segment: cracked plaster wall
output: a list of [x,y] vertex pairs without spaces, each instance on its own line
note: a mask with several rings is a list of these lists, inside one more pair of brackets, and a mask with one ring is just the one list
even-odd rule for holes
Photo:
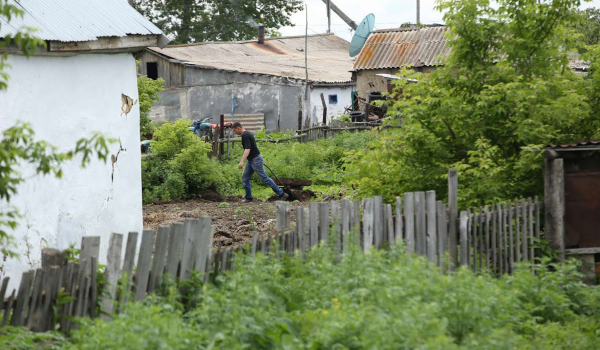
[[[122,111],[122,93],[134,100],[138,99],[135,61],[132,54],[93,54],[68,57],[37,57],[9,56],[7,72],[10,76],[8,90],[0,92],[0,131],[12,126],[19,120],[32,123],[37,140],[46,140],[63,151],[74,148],[78,139],[91,136],[93,131],[102,131],[105,136],[120,139],[123,150],[119,153],[119,143],[110,145],[110,153],[106,163],[95,159],[84,169],[80,168],[80,158],[64,164],[64,178],[58,179],[48,176],[31,176],[35,173],[33,167],[23,166],[22,173],[28,180],[19,187],[18,195],[11,199],[11,205],[16,206],[24,216],[20,225],[13,233],[21,259],[11,259],[5,262],[3,274],[11,277],[9,291],[18,286],[22,272],[30,268],[26,254],[39,263],[43,246],[65,249],[71,244],[80,246],[82,235],[101,235],[100,263],[104,263],[111,232],[125,233],[142,230],[141,165],[139,130],[139,103],[134,104],[128,114],[120,115]],[[118,158],[113,167],[111,154]],[[6,207],[6,203],[0,203],[0,208]]]

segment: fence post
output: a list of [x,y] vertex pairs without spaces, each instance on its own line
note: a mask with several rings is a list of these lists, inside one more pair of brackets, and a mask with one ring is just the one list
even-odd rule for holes
[[184,239],[184,224],[180,222],[171,225],[170,232],[169,249],[167,257],[167,264],[165,272],[172,281],[176,280],[180,256]]
[[461,211],[460,216],[460,266],[468,266],[468,230],[469,216],[467,211]]
[[105,272],[106,280],[106,285],[105,287],[108,297],[104,298],[101,305],[101,312],[102,310],[101,318],[108,320],[113,313],[116,288],[119,276],[119,267],[120,267],[123,238],[123,234],[112,233],[109,241],[109,245],[107,257],[107,263]]
[[165,266],[170,227],[162,225],[159,228],[156,241],[154,248],[154,256],[152,260],[152,267],[150,275],[150,283],[148,287],[148,292],[150,293],[154,291],[157,286],[161,283]]
[[402,205],[402,201],[401,197],[397,197],[396,200],[396,207],[395,212],[396,216],[395,237],[395,241],[396,243],[403,239],[403,226]]
[[442,201],[436,201],[437,220],[438,240],[438,246],[439,266],[442,272],[444,268],[444,256],[448,249],[447,234],[448,236],[447,229],[448,229],[447,220],[446,208]]
[[427,251],[426,244],[426,231],[427,227],[426,222],[426,211],[425,192],[416,192],[415,195],[416,222],[416,250],[417,254],[421,256],[425,256]]
[[319,225],[318,218],[318,203],[314,202],[309,203],[310,226],[310,246],[311,248],[317,245],[318,245],[318,230],[319,228],[318,223]]
[[387,240],[390,245],[394,245],[396,244],[393,218],[392,209],[392,205],[387,203],[384,207],[384,213],[385,221],[384,225],[386,226]]
[[457,237],[457,225],[458,205],[457,201],[458,189],[458,176],[456,170],[450,169],[448,173],[448,195],[449,217],[448,225],[449,225],[448,233],[449,249],[451,259],[453,264],[452,269],[458,266]]
[[344,199],[342,202],[342,236],[341,234],[342,242],[342,250],[344,254],[348,252],[349,246],[350,217],[352,212],[351,204],[350,200]]
[[142,238],[135,277],[135,301],[140,301],[145,297],[147,289],[150,270],[150,266],[152,257],[152,251],[154,246],[155,234],[154,230],[143,230]]
[[373,198],[365,198],[364,201],[363,227],[363,238],[364,236],[363,248],[365,253],[369,252],[373,244],[374,227],[373,226],[374,215],[373,210]]
[[373,211],[374,217],[373,225],[374,229],[374,242],[375,248],[379,249],[381,247],[383,239],[383,200],[381,196],[375,196],[372,200]]
[[405,235],[406,249],[408,254],[412,256],[415,252],[415,225],[414,202],[414,193],[404,193],[404,204],[405,230]]
[[278,233],[282,233],[290,227],[290,205],[288,202],[280,201],[275,202],[276,208],[276,230]]
[[436,207],[436,191],[427,191],[426,196],[426,204],[427,212],[426,217],[427,223],[426,236],[427,254],[429,262],[435,264],[437,263],[437,225],[436,218],[437,214]]
[[319,232],[320,234],[319,239],[328,245],[329,227],[329,204],[326,202],[320,202],[319,205]]

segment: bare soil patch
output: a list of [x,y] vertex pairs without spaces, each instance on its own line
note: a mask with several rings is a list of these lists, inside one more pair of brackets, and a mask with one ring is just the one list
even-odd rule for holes
[[[251,203],[243,203],[237,199],[231,198],[219,198],[228,201],[211,201],[203,199],[198,199],[181,202],[162,204],[152,204],[143,206],[144,229],[156,229],[160,226],[183,221],[188,218],[198,218],[202,216],[211,216],[216,230],[214,240],[214,247],[225,247],[242,245],[251,241],[253,232],[257,231],[260,235],[275,233],[275,202],[267,202],[255,201]],[[292,220],[296,219],[292,210]],[[299,205],[298,201],[293,205]]]

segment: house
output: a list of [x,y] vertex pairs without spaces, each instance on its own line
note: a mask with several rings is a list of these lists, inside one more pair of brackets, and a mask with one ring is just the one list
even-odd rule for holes
[[448,41],[445,36],[447,29],[444,25],[420,28],[403,28],[379,30],[373,31],[354,63],[352,71],[353,79],[356,83],[359,97],[366,99],[368,92],[389,92],[391,88],[389,76],[394,76],[402,66],[426,73],[441,65],[450,52]]
[[218,122],[220,114],[259,117],[259,124],[272,131],[298,128],[299,111],[303,111],[303,123],[312,125],[321,122],[323,113],[321,93],[327,106],[327,120],[331,119],[351,105],[351,100],[355,85],[351,80],[352,59],[349,55],[349,42],[331,34],[270,38],[259,35],[259,40],[231,42],[206,42],[161,48],[151,47],[142,54],[139,60],[139,72],[151,78],[164,78],[166,88],[161,94],[161,100],[153,106],[150,116],[155,122],[172,121],[183,117],[194,120],[210,118],[212,122]]
[[[418,72],[428,73],[441,66],[451,51],[447,36],[448,28],[438,25],[421,28],[403,28],[379,30],[372,32],[353,65],[352,78],[356,83],[359,97],[366,99],[369,92],[391,92],[392,86],[391,81],[397,79],[397,74],[400,68],[411,68]],[[586,74],[589,64],[581,59],[577,53],[569,53],[569,67],[579,74]]]
[[0,275],[11,277],[9,290],[17,286],[22,272],[40,266],[41,250],[46,247],[65,249],[71,244],[80,246],[82,236],[101,236],[100,263],[105,256],[111,232],[125,233],[142,230],[141,156],[140,149],[139,111],[136,66],[133,54],[150,46],[164,46],[169,42],[160,30],[122,0],[54,0],[8,0],[9,4],[16,6],[24,11],[24,18],[13,18],[8,24],[5,17],[0,17],[0,37],[11,35],[26,27],[38,28],[34,35],[46,41],[46,48],[40,49],[31,57],[26,57],[17,51],[10,51],[5,72],[9,74],[8,89],[0,92],[0,130],[5,130],[20,121],[31,123],[38,140],[44,140],[63,151],[74,149],[78,139],[91,137],[93,132],[98,131],[119,141],[111,145],[108,163],[95,159],[83,170],[77,159],[65,163],[63,167],[64,175],[61,180],[50,176],[35,176],[35,168],[23,164],[22,173],[26,179],[10,202],[22,215],[17,229],[12,232],[20,259],[0,259]]

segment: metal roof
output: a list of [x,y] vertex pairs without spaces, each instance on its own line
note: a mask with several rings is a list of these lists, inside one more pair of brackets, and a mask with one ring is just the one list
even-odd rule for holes
[[445,35],[447,28],[439,25],[438,27],[416,28],[403,28],[373,31],[357,58],[354,64],[353,70],[381,69],[407,67],[412,67],[435,66],[441,65],[449,53],[450,49]]
[[148,35],[163,35],[162,31],[130,6],[126,0],[8,0],[8,4],[14,5],[24,11],[24,17],[13,17],[8,24],[5,18],[0,18],[0,37],[12,35],[26,27],[37,28],[33,35],[44,40],[66,42],[75,42],[94,41],[101,37],[124,37],[129,34]]
[[557,151],[568,150],[576,150],[597,149],[600,144],[600,140],[586,140],[584,141],[579,141],[571,143],[558,145],[550,145],[545,148],[548,149],[552,149]]
[[[305,36],[299,36],[289,37],[273,38],[265,39],[265,44],[260,44],[256,41],[220,42],[206,42],[194,44],[169,46],[162,49],[153,47],[147,50],[176,60],[180,63],[193,65],[202,68],[217,69],[247,73],[254,73],[286,77],[305,80]],[[343,39],[331,34],[308,35],[308,75],[310,81],[328,83],[345,83],[351,81],[351,71],[354,59],[349,56],[349,43]]]

